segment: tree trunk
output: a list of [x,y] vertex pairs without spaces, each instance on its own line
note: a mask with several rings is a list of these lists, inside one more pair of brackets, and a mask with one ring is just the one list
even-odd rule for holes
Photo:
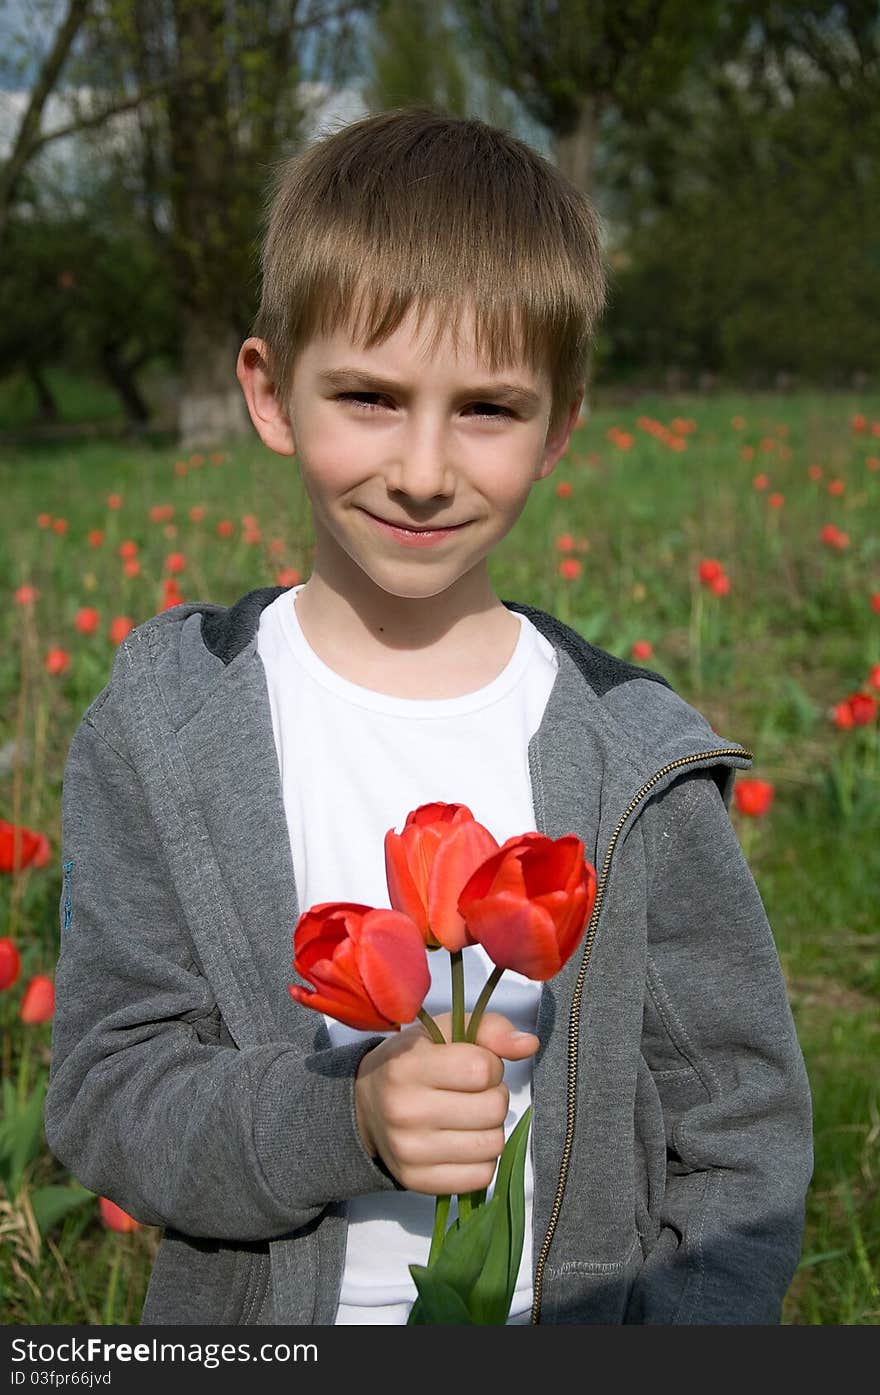
[[595,165],[598,129],[599,103],[594,96],[583,96],[577,123],[573,130],[563,135],[557,134],[553,143],[556,165],[574,186],[589,196],[592,192],[595,180]]
[[106,376],[122,402],[128,422],[133,425],[142,426],[150,420],[151,412],[140,391],[130,368],[114,344],[103,344],[101,352],[101,359]]
[[183,318],[182,390],[178,411],[178,427],[181,449],[188,450],[222,443],[226,439],[247,434],[251,425],[235,373],[235,367],[240,341],[221,315],[209,320],[202,309],[186,308]]
[[43,375],[40,367],[30,362],[27,366],[27,373],[36,392],[38,401],[38,411],[40,420],[47,423],[56,423],[60,417],[57,403],[48,384]]
[[182,447],[207,446],[248,431],[249,421],[234,372],[239,337],[234,325],[239,293],[236,277],[241,274],[234,244],[236,199],[240,198],[235,137],[229,127],[229,64],[225,28],[225,0],[173,0],[179,66],[169,99],[171,190],[174,217],[173,252],[182,328],[182,380],[178,422]]

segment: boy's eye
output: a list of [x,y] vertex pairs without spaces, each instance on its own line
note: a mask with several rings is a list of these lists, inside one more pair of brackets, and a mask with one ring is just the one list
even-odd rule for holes
[[[359,408],[367,411],[380,409],[381,404],[390,400],[377,393],[354,392],[340,393],[340,401],[348,401]],[[482,402],[469,404],[467,410],[475,409],[478,415],[490,417],[512,418],[513,414],[510,410],[496,403]]]

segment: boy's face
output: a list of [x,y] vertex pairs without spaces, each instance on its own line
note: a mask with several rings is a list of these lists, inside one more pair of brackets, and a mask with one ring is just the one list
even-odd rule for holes
[[[454,592],[463,604],[485,599],[488,588],[487,558],[519,518],[534,482],[550,474],[567,445],[580,403],[579,396],[562,426],[548,439],[552,387],[548,377],[519,364],[491,374],[474,352],[471,317],[463,317],[458,353],[447,333],[434,354],[429,353],[430,324],[418,334],[412,310],[385,343],[368,350],[357,346],[346,329],[311,341],[297,358],[288,401],[278,402],[266,368],[265,344],[250,338],[242,348],[237,369],[254,423],[264,443],[282,454],[297,454],[314,515],[316,549],[312,568],[337,589],[376,587],[388,597],[425,600]],[[412,545],[378,521],[421,529],[454,529],[427,545]]]

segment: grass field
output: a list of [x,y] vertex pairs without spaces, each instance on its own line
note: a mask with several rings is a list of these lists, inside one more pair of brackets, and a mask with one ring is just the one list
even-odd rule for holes
[[[773,784],[774,802],[761,818],[732,812],[774,929],[814,1093],[816,1160],[803,1258],[784,1306],[787,1325],[872,1325],[880,1318],[880,1190],[878,1186],[880,991],[880,723],[880,398],[802,396],[641,399],[624,408],[598,405],[553,476],[539,486],[491,565],[497,594],[554,611],[593,642],[626,659],[636,652],[706,715],[718,732],[755,752],[753,775]],[[135,1323],[138,1319],[157,1231],[116,1232],[103,1225],[96,1199],[75,1186],[44,1148],[38,1118],[49,1058],[50,1022],[21,1022],[23,987],[33,975],[53,973],[59,935],[61,778],[67,747],[84,709],[107,680],[118,637],[177,597],[229,603],[254,586],[292,583],[308,576],[311,538],[305,496],[292,464],[252,441],[201,457],[180,458],[172,447],[98,439],[84,443],[6,446],[2,466],[6,606],[0,655],[0,818],[46,835],[49,860],[0,877],[0,931],[21,949],[21,976],[0,997],[5,1107],[0,1140],[0,1279],[9,1323]],[[720,561],[730,589],[718,595],[699,579],[699,563]]]

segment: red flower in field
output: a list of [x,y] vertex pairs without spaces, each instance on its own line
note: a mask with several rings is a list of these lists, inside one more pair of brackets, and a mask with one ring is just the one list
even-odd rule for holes
[[574,546],[574,538],[569,534],[563,534],[556,537],[556,547],[558,552],[569,552],[573,550]]
[[845,481],[838,478],[834,478],[827,483],[827,491],[830,495],[839,496],[845,492]]
[[741,430],[745,428],[746,424],[746,420],[744,416],[737,414],[731,420],[730,425],[735,430]]
[[869,673],[867,681],[870,685],[880,690],[880,664],[874,664]]
[[878,707],[877,699],[867,692],[859,691],[849,695],[848,700],[855,726],[868,725],[873,722],[877,715]]
[[170,573],[177,574],[183,571],[186,566],[186,558],[184,554],[179,552],[174,552],[167,556],[165,562],[165,569]]
[[44,661],[44,666],[47,672],[53,676],[62,674],[68,670],[70,660],[68,652],[61,648],[56,647],[47,651]]
[[30,1025],[45,1023],[53,1018],[55,1003],[55,993],[53,980],[45,975],[35,975],[29,981],[24,992],[19,1011],[20,1020],[24,1023]]
[[26,606],[33,604],[40,594],[36,587],[26,584],[24,584],[18,588],[14,594],[14,598],[17,605]]
[[118,555],[125,560],[129,560],[135,558],[138,553],[138,545],[136,541],[128,539],[120,544],[118,550]]
[[4,990],[14,985],[19,976],[21,963],[18,949],[12,938],[4,937],[0,939],[0,990]]
[[807,474],[810,479],[816,481],[822,479],[823,475],[823,468],[817,464],[813,464],[808,467]]
[[300,572],[294,568],[285,568],[277,572],[275,579],[275,584],[284,587],[291,587],[299,584],[302,580]]
[[874,456],[868,456],[866,459],[866,466],[869,471],[876,471],[880,470],[880,457]]
[[79,610],[76,615],[74,621],[74,626],[78,632],[88,635],[94,633],[99,623],[99,614],[97,610],[93,608],[87,607]]
[[426,948],[420,929],[407,915],[392,909],[373,909],[356,903],[319,903],[301,915],[294,933],[294,970],[314,987],[314,992],[296,984],[289,984],[289,994],[300,1004],[325,1013],[356,1029],[370,1031],[395,1031],[415,1018],[431,983]]
[[28,866],[43,867],[51,861],[51,850],[47,836],[0,818],[0,872],[12,873]]
[[707,585],[719,576],[723,574],[724,569],[722,563],[716,559],[707,558],[699,562],[698,569],[698,575],[701,582]]
[[181,461],[177,461],[174,466],[175,475],[180,478],[185,477],[189,468],[186,462]]
[[871,607],[875,612],[880,613],[880,591],[872,594],[870,601]]
[[554,976],[570,958],[584,932],[595,902],[596,870],[584,857],[584,843],[572,834],[553,840],[536,831],[510,838],[473,873],[459,897],[459,908],[474,939],[481,944],[496,966],[542,982]]
[[728,594],[730,589],[730,581],[726,573],[722,573],[713,577],[709,584],[709,588],[715,595],[722,596]]
[[47,529],[51,527],[52,519],[51,513],[42,512],[37,515],[37,526],[43,529]]
[[135,1231],[142,1228],[141,1224],[112,1201],[102,1196],[99,1200],[99,1208],[101,1219],[106,1228],[122,1233]]
[[149,513],[150,520],[154,522],[162,522],[167,521],[173,518],[174,510],[173,505],[167,504],[165,505],[155,505],[150,508]]
[[216,526],[216,531],[219,537],[228,537],[232,535],[234,531],[234,524],[229,520],[220,520]]
[[218,466],[222,464],[226,458],[225,454],[222,452],[215,452],[210,455],[210,463],[215,466]]
[[866,431],[867,427],[867,422],[866,417],[862,414],[857,414],[852,417],[851,422],[851,427],[854,433],[860,434]]
[[420,806],[408,815],[400,835],[391,829],[385,834],[384,847],[387,886],[392,907],[406,915],[419,929],[428,948],[443,946],[451,952],[473,942],[457,909],[458,896],[474,870],[500,847],[493,835],[475,819],[466,805],[435,802]]
[[122,505],[122,497],[117,493],[111,493],[107,498],[106,503],[109,510],[119,510]]
[[740,453],[741,458],[746,461],[750,461],[754,459],[755,455],[755,450],[753,446],[746,445],[741,448]]
[[62,535],[68,530],[68,523],[66,519],[60,518],[55,518],[52,523],[52,528],[57,534]]
[[647,640],[635,640],[631,647],[631,656],[637,660],[646,660],[653,656],[654,651],[653,644]]
[[197,523],[202,521],[204,517],[205,511],[204,507],[196,505],[189,510],[189,517],[191,521]]
[[567,498],[571,496],[572,492],[572,485],[567,481],[560,481],[556,487],[556,493],[558,497]]
[[104,538],[103,530],[95,529],[89,532],[87,538],[88,543],[91,547],[96,548],[102,545]]
[[559,565],[559,573],[564,579],[571,580],[577,578],[581,573],[581,563],[575,558],[564,558]]
[[754,476],[752,482],[753,488],[759,491],[767,490],[769,483],[769,476],[763,472]]
[[837,528],[832,522],[823,526],[820,531],[820,540],[826,545],[833,548],[842,549],[849,545],[849,536]]
[[123,564],[123,571],[126,576],[132,578],[138,576],[141,570],[139,561],[135,558],[129,558]]
[[116,645],[120,644],[125,638],[135,627],[133,620],[125,616],[117,616],[111,621],[108,632],[109,637],[112,643]]
[[849,729],[856,726],[869,725],[873,722],[877,714],[878,706],[877,700],[870,693],[859,691],[851,694],[834,708],[833,719],[835,725],[843,729]]
[[769,494],[768,501],[769,506],[775,509],[779,509],[783,507],[784,503],[784,494],[777,492]]
[[773,801],[775,790],[772,783],[756,778],[741,777],[736,780],[733,796],[736,809],[740,814],[751,817],[761,817],[767,813]]
[[835,705],[833,711],[832,718],[834,725],[841,729],[850,729],[855,725],[849,701],[845,700]]
[[189,459],[189,464],[195,468],[200,468],[204,463],[204,456],[200,453],[196,452],[191,455]]

